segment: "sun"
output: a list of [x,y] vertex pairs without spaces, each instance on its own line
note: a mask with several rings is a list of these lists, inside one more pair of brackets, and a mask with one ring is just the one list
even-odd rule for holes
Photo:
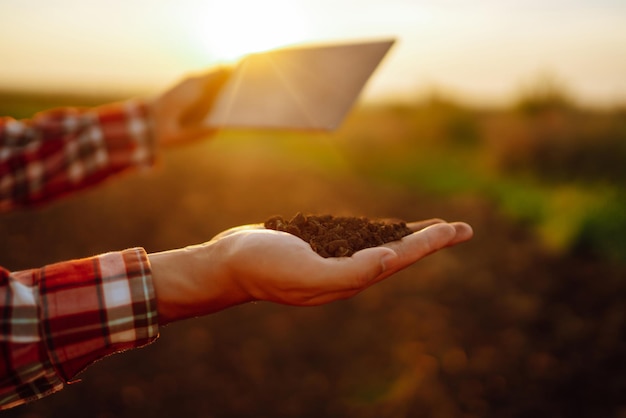
[[210,11],[206,13],[207,18],[202,22],[198,22],[193,29],[194,40],[208,57],[218,61],[231,62],[247,54],[262,51],[306,41],[310,39],[307,27],[306,13],[298,8],[298,2],[287,0],[230,0],[217,5],[213,4]]

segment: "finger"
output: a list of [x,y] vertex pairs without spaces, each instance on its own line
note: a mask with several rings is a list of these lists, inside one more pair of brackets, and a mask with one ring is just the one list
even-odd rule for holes
[[221,239],[230,235],[244,231],[256,230],[260,229],[264,229],[263,224],[259,223],[257,224],[251,224],[234,227],[215,235],[212,239],[213,240]]
[[407,227],[411,230],[415,232],[425,228],[432,225],[439,223],[444,223],[445,221],[439,218],[433,218],[431,219],[407,223]]
[[302,306],[315,306],[325,304],[336,301],[341,300],[345,300],[354,297],[369,286],[362,287],[364,288],[346,290],[342,290],[320,294],[314,296],[307,300]]
[[407,236],[398,241],[393,241],[384,245],[394,250],[399,257],[405,257],[409,254],[413,257],[422,257],[436,250],[444,247],[448,244],[453,241],[456,236],[457,231],[454,225],[444,222],[434,223]]
[[188,98],[193,98],[193,105],[186,108],[179,119],[182,126],[189,125],[196,125],[202,121],[210,111],[214,103],[221,88],[229,78],[231,74],[231,70],[225,66],[212,71],[205,75],[192,78],[188,80],[187,90],[190,90]]
[[316,255],[306,260],[300,260],[300,271],[306,271],[308,280],[312,288],[316,288],[319,290],[311,294],[310,302],[341,299],[357,293],[368,287],[383,271],[382,258],[393,253],[392,249],[381,247],[375,247],[357,252],[352,257],[324,258]]
[[396,244],[393,248],[386,246],[373,247],[358,251],[351,257],[330,258],[324,260],[325,264],[324,268],[317,267],[316,271],[325,283],[323,287],[324,291],[313,295],[306,303],[312,305],[327,303],[334,300],[346,299],[354,296],[367,288],[440,248],[445,247],[446,243],[455,235],[455,228],[442,223],[443,228],[435,229],[431,226],[430,230],[413,234],[404,238],[402,244]]
[[356,252],[351,258],[338,259],[351,261],[342,266],[347,269],[340,274],[346,274],[344,280],[339,279],[339,283],[345,288],[339,292],[335,291],[334,297],[341,298],[347,298],[407,267],[427,256],[439,250],[471,239],[473,232],[472,228],[467,224],[462,222],[457,222],[449,224],[437,219],[415,223],[419,226],[430,225],[402,239],[380,247],[370,248]]
[[437,223],[405,237],[399,241],[395,241],[384,245],[393,250],[392,254],[384,257],[382,261],[385,277],[398,271],[435,252],[452,244],[456,238],[457,230],[454,225],[446,223]]
[[449,246],[458,244],[470,240],[473,236],[473,231],[472,227],[468,224],[463,222],[454,222],[449,224],[456,229],[456,234],[454,238],[448,245]]
[[350,298],[374,284],[409,266],[430,254],[454,243],[458,232],[459,236],[458,241],[469,239],[471,228],[467,225],[462,223],[448,224],[437,219],[415,223],[417,227],[431,224],[423,229],[389,245],[365,249],[357,252],[351,257],[324,259],[324,267],[315,269],[325,283],[323,287],[324,291],[315,294],[305,303],[311,305],[327,303],[331,301]]

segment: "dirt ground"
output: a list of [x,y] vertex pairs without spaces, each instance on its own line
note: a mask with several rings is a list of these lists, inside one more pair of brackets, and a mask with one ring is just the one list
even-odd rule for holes
[[43,208],[0,216],[0,264],[15,269],[139,245],[151,251],[198,243],[227,228],[246,223],[260,222],[272,215],[303,212],[419,220],[433,217],[470,222],[476,237],[469,243],[440,252],[352,299],[314,308],[297,308],[261,303],[248,304],[207,317],[163,327],[159,341],[151,346],[101,361],[80,376],[82,381],[49,398],[5,413],[5,417],[257,417],[340,417],[345,418],[438,417],[626,417],[626,329],[624,269],[583,258],[563,257],[547,253],[522,226],[513,224],[499,214],[490,203],[473,196],[436,197],[383,184],[367,183],[346,171],[337,173],[264,155],[224,150],[217,156],[205,145],[171,153],[156,171],[105,184],[101,188]]

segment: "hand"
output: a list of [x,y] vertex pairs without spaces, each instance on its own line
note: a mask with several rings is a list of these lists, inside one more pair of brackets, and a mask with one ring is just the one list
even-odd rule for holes
[[183,144],[194,140],[213,135],[215,130],[203,125],[202,120],[208,113],[221,88],[231,74],[231,69],[224,66],[198,76],[188,77],[155,99],[152,104],[151,111],[156,141],[161,146],[166,146]]
[[437,250],[469,240],[474,235],[470,226],[462,222],[448,223],[438,219],[407,224],[415,233],[382,246],[357,251],[352,257],[332,258],[323,258],[313,251],[308,243],[288,233],[265,229],[260,225],[251,225],[231,229],[220,234],[205,244],[162,253],[150,254],[160,322],[162,324],[194,316],[204,315],[242,303],[260,300],[299,306],[317,305],[351,297],[372,285],[405,268]]

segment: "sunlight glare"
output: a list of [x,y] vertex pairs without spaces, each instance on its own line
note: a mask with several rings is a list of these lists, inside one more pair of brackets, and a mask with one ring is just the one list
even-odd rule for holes
[[261,2],[246,0],[232,0],[228,2],[221,2],[218,8],[208,2],[209,6],[206,15],[212,18],[197,23],[194,31],[195,41],[199,43],[204,53],[216,60],[229,62],[234,61],[246,54],[262,51],[306,41],[310,36],[307,32],[306,17],[298,7],[298,3],[287,0],[274,0]]

